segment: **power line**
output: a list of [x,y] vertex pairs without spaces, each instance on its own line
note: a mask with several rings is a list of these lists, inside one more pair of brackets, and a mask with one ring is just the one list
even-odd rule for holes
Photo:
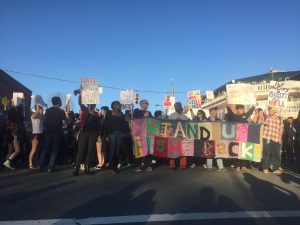
[[[55,80],[59,81],[72,83],[79,84],[80,84],[80,82],[71,80],[63,79],[55,77],[51,77],[43,75],[39,75],[35,74],[27,73],[11,70],[5,69],[1,69],[9,73],[13,73],[22,75],[27,76],[36,77],[44,79]],[[134,89],[135,92],[147,93],[164,94],[170,92],[168,91],[160,91],[148,90],[144,90]],[[128,88],[122,88],[111,86],[102,85],[100,86],[109,89],[120,90],[124,90]],[[178,91],[173,93],[180,94],[185,94],[188,92]]]

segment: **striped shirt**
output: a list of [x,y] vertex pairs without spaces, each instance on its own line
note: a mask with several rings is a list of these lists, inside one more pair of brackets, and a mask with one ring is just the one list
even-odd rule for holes
[[268,116],[265,121],[264,123],[263,138],[269,140],[271,140],[275,142],[280,142],[281,140],[281,136],[283,131],[284,125],[282,119],[277,116],[271,117]]

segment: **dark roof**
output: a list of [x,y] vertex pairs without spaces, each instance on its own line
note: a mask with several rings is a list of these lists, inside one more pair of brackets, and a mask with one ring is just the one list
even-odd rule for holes
[[4,71],[0,69],[0,81],[5,83],[6,85],[10,84],[14,84],[14,86],[16,90],[17,91],[21,91],[30,95],[31,95],[32,91],[26,87],[18,81],[16,80]]
[[[259,75],[252,76],[244,78],[239,79],[235,79],[235,82],[238,83],[238,82],[243,83],[259,82],[264,81],[268,82],[272,80],[278,81],[277,80],[289,78],[287,79],[292,80],[300,80],[300,71],[288,71],[286,72],[273,72],[273,78],[271,72]],[[214,90],[215,94],[219,93],[218,92],[226,90],[226,84],[230,84],[232,82],[230,81],[225,84],[221,86]]]

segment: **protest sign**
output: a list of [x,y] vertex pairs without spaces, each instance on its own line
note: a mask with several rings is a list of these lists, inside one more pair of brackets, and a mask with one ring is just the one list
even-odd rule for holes
[[255,91],[252,85],[250,84],[238,83],[240,84],[228,84],[226,85],[227,99],[227,103],[230,104],[237,104],[248,105],[252,105],[256,104],[256,98]]
[[47,105],[44,101],[41,95],[35,95],[37,96],[33,95],[31,97],[34,103],[36,103],[36,102],[41,106],[45,108],[47,107]]
[[285,87],[285,81],[271,81],[270,84],[271,89],[270,87],[268,98],[268,104],[269,106],[273,106],[280,110],[287,107],[288,95],[289,88]]
[[300,110],[300,102],[299,100],[297,101],[288,101],[287,103],[287,107],[283,108],[281,112],[280,116],[285,119],[286,118],[290,117],[297,118],[298,114]]
[[70,112],[70,106],[71,94],[67,94],[66,97],[66,104],[65,109],[66,107],[66,112]]
[[214,98],[214,92],[212,91],[206,91],[206,99],[209,100],[213,100]]
[[12,104],[15,106],[18,106],[22,104],[24,99],[24,93],[20,92],[13,92],[13,100]]
[[128,90],[124,90],[120,92],[120,102],[122,106],[122,109],[129,109],[129,110],[133,108],[133,100],[134,94],[132,89],[126,89]]
[[262,149],[262,126],[258,124],[245,124],[221,122],[195,122],[171,120],[159,120],[151,118],[144,119],[132,120],[132,132],[134,143],[134,154],[136,158],[151,154],[157,157],[168,158],[177,158],[183,156],[189,156],[209,158],[236,158],[260,162]]
[[92,78],[86,77],[85,78],[81,78],[81,100],[82,104],[98,104],[99,102],[99,96],[98,81],[96,78]]
[[165,99],[163,103],[163,107],[166,109],[170,109],[172,106],[172,101],[171,103],[170,97],[171,96],[167,95],[166,94]]
[[197,109],[201,108],[201,94],[200,90],[194,90],[196,91],[192,91],[188,92],[187,96],[188,98],[188,103],[189,107],[193,109]]
[[123,104],[133,104],[133,90],[131,89],[126,89],[128,90],[124,90],[120,92],[120,103]]

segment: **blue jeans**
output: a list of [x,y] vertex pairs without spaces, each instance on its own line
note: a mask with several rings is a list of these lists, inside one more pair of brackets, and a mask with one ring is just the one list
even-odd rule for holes
[[48,168],[51,169],[54,167],[59,150],[61,146],[62,136],[62,134],[46,134],[45,136],[44,147],[42,151],[39,159],[38,164],[41,168],[45,165],[45,162],[48,155],[49,154],[51,153],[50,159],[48,164]]
[[110,168],[114,168],[117,166],[121,149],[122,145],[122,133],[117,131],[115,131],[109,135],[110,140],[109,145],[109,150],[108,159],[110,167]]

